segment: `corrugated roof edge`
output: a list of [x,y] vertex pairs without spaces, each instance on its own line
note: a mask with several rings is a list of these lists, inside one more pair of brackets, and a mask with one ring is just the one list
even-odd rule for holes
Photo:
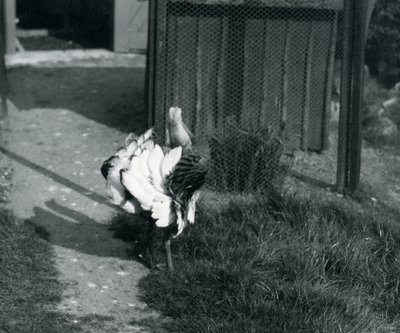
[[343,8],[343,0],[169,0],[169,2],[175,2],[198,4],[221,5],[243,5],[243,4],[256,6],[261,5],[261,6],[278,7],[303,8],[308,8],[342,10]]

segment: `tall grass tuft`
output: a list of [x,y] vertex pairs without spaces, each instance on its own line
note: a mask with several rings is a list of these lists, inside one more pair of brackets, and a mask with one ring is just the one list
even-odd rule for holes
[[303,199],[290,195],[282,195],[272,191],[269,196],[222,194],[208,192],[200,202],[196,224],[172,244],[176,271],[173,275],[163,271],[152,272],[141,283],[144,300],[173,319],[165,325],[169,332],[350,332],[354,333],[400,332],[400,240],[396,225],[399,216],[383,209],[378,214],[374,208],[367,206],[362,207],[336,202],[322,202],[321,198]]
[[210,138],[209,142],[211,162],[210,179],[211,184],[220,191],[225,192],[243,192],[248,193],[256,191],[267,191],[274,187],[281,186],[291,163],[284,163],[283,157],[284,149],[283,142],[279,136],[270,130],[266,128],[255,131],[246,131],[230,124],[226,130]]

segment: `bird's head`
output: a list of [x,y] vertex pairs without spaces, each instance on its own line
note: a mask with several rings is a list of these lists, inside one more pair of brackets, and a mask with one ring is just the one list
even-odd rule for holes
[[119,157],[114,155],[105,161],[104,162],[101,167],[101,172],[104,178],[107,179],[108,177],[108,175],[111,169],[118,163]]
[[181,122],[182,120],[182,110],[178,107],[171,107],[169,110],[169,119],[170,123],[174,123]]

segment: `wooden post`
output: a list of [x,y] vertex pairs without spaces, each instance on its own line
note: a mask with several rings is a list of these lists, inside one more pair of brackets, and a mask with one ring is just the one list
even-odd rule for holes
[[113,51],[123,53],[129,52],[144,53],[146,49],[148,37],[148,30],[147,25],[149,21],[149,8],[148,1],[140,0],[114,0],[113,35]]
[[154,126],[158,135],[158,141],[162,144],[165,140],[166,117],[165,102],[165,78],[167,55],[166,49],[167,33],[167,1],[150,0],[149,25],[149,36],[148,59],[147,65],[148,67],[148,90],[147,97],[148,105],[149,125]]
[[325,94],[325,111],[323,119],[323,127],[322,136],[323,134],[322,143],[322,149],[327,149],[329,146],[329,133],[331,114],[331,110],[332,90],[334,82],[335,62],[335,56],[337,40],[338,11],[336,11],[334,17],[334,21],[331,27],[330,45],[329,58],[327,65],[327,80]]
[[6,49],[5,42],[5,36],[6,32],[5,25],[6,27],[5,18],[5,4],[4,0],[0,0],[0,87],[1,109],[1,118],[7,115],[7,84],[5,58]]
[[354,21],[353,54],[353,73],[352,96],[352,105],[350,117],[350,124],[351,126],[349,135],[350,141],[350,150],[349,181],[348,188],[351,193],[358,189],[360,180],[361,156],[362,135],[361,131],[362,113],[363,101],[364,67],[365,41],[366,29],[367,9],[368,3],[363,0],[357,0],[355,3]]
[[4,0],[3,5],[4,24],[3,26],[5,30],[4,38],[5,42],[5,50],[6,54],[12,54],[16,52],[16,0]]
[[155,34],[156,12],[156,0],[150,0],[149,5],[149,13],[148,36],[147,44],[146,65],[145,88],[145,97],[147,106],[148,114],[148,127],[154,126],[154,100],[155,96],[154,91],[154,74],[155,52]]
[[339,119],[339,135],[338,158],[337,185],[337,190],[342,193],[353,192],[357,190],[359,186],[361,159],[361,122],[363,94],[364,53],[367,10],[368,3],[363,0],[350,0],[345,2],[345,13],[344,27],[345,31],[344,46],[344,59],[342,69],[341,96],[341,111]]

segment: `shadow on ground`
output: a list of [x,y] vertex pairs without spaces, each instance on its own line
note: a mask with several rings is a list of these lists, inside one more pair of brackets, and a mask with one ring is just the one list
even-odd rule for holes
[[[26,220],[25,223],[33,227],[36,233],[43,239],[53,244],[77,251],[81,253],[105,257],[116,257],[122,259],[129,259],[137,261],[148,266],[147,259],[136,256],[135,248],[143,242],[147,228],[147,222],[140,218],[139,216],[129,215],[122,213],[118,215],[108,224],[100,224],[86,215],[64,206],[53,199],[45,203],[46,208],[34,207],[34,216]],[[121,246],[120,240],[125,242],[127,246]]]
[[143,131],[147,126],[147,117],[145,105],[145,68],[96,68],[76,67],[50,68],[39,68],[23,67],[9,70],[9,76],[10,98],[20,111],[28,111],[34,108],[60,108],[69,109],[85,117],[105,125],[127,133],[134,131]]

